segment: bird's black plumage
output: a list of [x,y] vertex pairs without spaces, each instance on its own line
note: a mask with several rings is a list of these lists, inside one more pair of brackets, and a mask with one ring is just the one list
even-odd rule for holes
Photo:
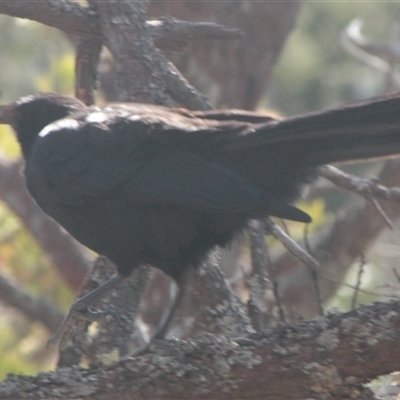
[[179,282],[183,270],[190,265],[196,265],[214,245],[225,246],[251,219],[270,215],[305,222],[310,220],[308,215],[288,204],[298,195],[301,185],[307,181],[315,166],[329,162],[359,159],[400,153],[400,97],[394,97],[278,121],[268,116],[239,110],[200,112],[137,104],[115,104],[89,108],[71,97],[52,94],[42,94],[24,98],[0,110],[0,121],[11,123],[16,131],[26,162],[26,180],[30,193],[44,211],[55,219],[80,242],[115,262],[120,275],[127,276],[141,264],[149,264],[160,269]]
[[[28,189],[41,208],[83,244],[116,262],[119,275],[112,278],[102,286],[75,302],[52,341],[61,340],[61,348],[65,346],[73,317],[143,264],[149,264],[162,270],[183,287],[184,273],[190,266],[196,266],[213,246],[226,246],[236,233],[242,230],[251,219],[269,215],[305,222],[310,222],[309,215],[290,205],[318,165],[330,162],[360,159],[400,153],[400,97],[393,97],[278,121],[266,115],[237,110],[198,112],[137,104],[113,104],[102,107],[89,107],[70,97],[52,94],[41,94],[23,98],[13,104],[0,107],[0,123],[9,123],[14,127],[26,162],[25,172]],[[157,331],[157,336],[164,335],[178,300]],[[180,289],[178,299],[183,297]]]

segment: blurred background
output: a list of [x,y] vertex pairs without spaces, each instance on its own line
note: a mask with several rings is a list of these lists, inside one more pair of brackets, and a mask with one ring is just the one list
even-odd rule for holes
[[[230,71],[227,65],[231,60],[222,51],[222,59],[215,61],[219,66],[212,65],[213,44],[193,45],[178,54],[168,54],[187,78],[209,97],[216,107],[237,107],[269,111],[284,116],[292,115],[340,105],[399,90],[400,22],[400,3],[388,1],[360,2],[342,2],[321,1],[300,3],[292,9],[273,10],[274,24],[261,18],[252,27],[260,43],[270,43],[265,52],[274,54],[268,66],[253,73],[264,61],[255,59],[261,49],[255,45],[255,55],[248,54],[249,62],[244,56],[240,71]],[[51,91],[74,95],[74,53],[76,38],[69,37],[57,30],[34,22],[0,15],[0,81],[1,103],[13,101],[21,96],[40,91]],[[54,260],[10,208],[9,201],[0,203],[0,273],[4,279],[34,296],[44,298],[65,311],[73,301],[79,286],[67,283],[54,264]],[[396,271],[400,250],[399,225],[393,220],[394,230],[382,229],[379,239],[367,253],[341,270],[333,286],[324,297],[325,308],[336,307],[346,311],[354,305],[354,289],[357,285],[357,304],[396,296],[399,286]],[[54,368],[56,353],[45,349],[49,333],[42,323],[34,321],[0,296],[0,379],[8,373],[34,374],[39,371]],[[340,191],[323,181],[319,181],[302,203],[303,209],[312,214],[314,221],[309,230],[311,235],[327,224],[331,223],[341,207],[350,202],[360,202],[358,196]],[[199,21],[219,19],[206,6],[187,1],[187,9],[178,10],[181,5],[166,1],[161,4],[151,1],[149,12],[151,16],[170,15]],[[249,255],[248,242],[244,239],[236,265],[240,272],[226,271],[231,283],[238,288],[240,297],[246,299],[245,284],[239,284],[238,279],[246,276]],[[4,158],[11,164],[21,156],[11,128],[0,126],[0,147]],[[109,55],[105,53],[102,66],[104,74],[100,78],[104,90],[98,92],[98,102],[114,100],[107,73],[113,74]],[[345,171],[362,176],[376,176],[381,168],[381,161],[346,166]],[[281,24],[286,24],[285,39],[279,38],[279,46],[272,48],[270,30],[277,33]],[[288,226],[292,237],[301,240],[304,226],[294,223]],[[278,258],[283,252],[282,245],[269,238],[268,243],[273,255]],[[220,22],[235,28],[235,10],[230,14],[223,10],[227,20]],[[244,92],[240,94],[225,93],[221,87],[230,87],[224,79]],[[200,73],[197,68],[205,68],[206,58],[215,74]],[[313,314],[299,311],[296,315],[308,318]],[[80,249],[89,258],[95,258],[93,253]],[[197,61],[193,61],[193,53],[197,54]]]

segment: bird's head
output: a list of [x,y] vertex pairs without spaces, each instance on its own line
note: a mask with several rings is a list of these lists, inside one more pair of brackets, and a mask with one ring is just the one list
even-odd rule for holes
[[0,124],[7,124],[12,126],[15,131],[25,159],[29,155],[34,142],[40,131],[49,124],[65,117],[72,113],[85,110],[86,106],[78,100],[68,96],[51,93],[40,94],[23,97],[14,103],[0,106]]

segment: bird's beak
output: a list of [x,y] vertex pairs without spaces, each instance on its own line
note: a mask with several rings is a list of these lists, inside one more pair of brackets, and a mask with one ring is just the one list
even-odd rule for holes
[[15,112],[15,105],[13,104],[8,104],[6,105],[1,105],[0,108],[0,124],[6,124],[10,125],[12,122],[14,118]]

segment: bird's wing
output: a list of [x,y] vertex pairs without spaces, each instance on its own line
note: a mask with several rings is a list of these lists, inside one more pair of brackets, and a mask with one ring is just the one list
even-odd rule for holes
[[[131,121],[123,120],[123,126],[94,124],[75,120],[71,118],[50,125],[41,132],[29,163],[39,170],[39,175],[44,177],[47,186],[58,201],[71,205],[94,204],[113,207],[127,205],[176,205],[211,212],[241,212],[256,215],[266,214],[306,222],[310,220],[307,214],[289,205],[277,201],[248,180],[229,168],[204,158],[199,154],[194,154],[181,147],[170,146],[168,141],[152,140],[154,126],[145,123],[141,120]],[[189,132],[181,134],[195,135],[197,131],[191,126]],[[199,135],[204,138],[204,125],[199,131]]]
[[251,214],[255,217],[267,214],[278,217],[303,222],[311,222],[310,216],[302,211],[290,205],[276,200],[269,196],[256,186],[242,178],[237,173],[222,166],[205,160],[197,156],[178,150],[173,150],[154,158],[145,163],[138,174],[132,175],[123,186],[124,195],[136,203],[143,204],[171,204],[181,206],[186,206],[199,210],[211,212],[239,212]]
[[112,204],[125,203],[144,205],[182,205],[202,210],[235,212],[265,209],[268,204],[268,199],[262,191],[229,169],[178,149],[162,149],[151,155],[146,147],[135,146],[134,136],[107,131],[95,126],[85,125],[79,130],[71,119],[71,128],[68,128],[68,122],[44,128],[48,131],[41,135],[32,157],[31,164],[40,169],[40,175],[45,177],[48,186],[59,201],[69,204],[78,204],[100,202]]
[[133,173],[125,183],[122,192],[136,203],[143,204],[171,204],[189,207],[205,211],[246,212],[265,209],[268,204],[268,199],[262,191],[233,172],[217,164],[209,162],[199,157],[180,150],[170,150],[163,154],[155,157],[143,163],[138,173]]

